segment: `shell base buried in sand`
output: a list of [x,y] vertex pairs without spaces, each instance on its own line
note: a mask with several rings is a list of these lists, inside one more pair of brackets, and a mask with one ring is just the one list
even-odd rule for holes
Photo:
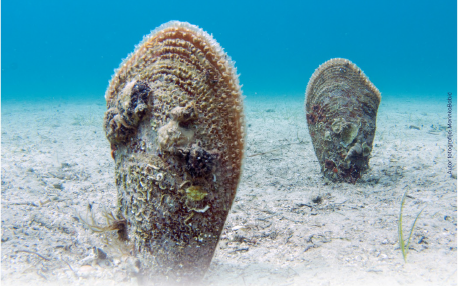
[[243,112],[242,95],[233,63],[214,39],[204,31],[190,24],[173,21],[163,25],[151,33],[121,65],[112,79],[106,93],[107,109],[104,120],[104,130],[111,145],[115,166],[118,215],[127,221],[125,237],[132,243],[140,260],[142,279],[146,281],[163,281],[168,284],[182,284],[199,281],[208,269],[238,186],[244,149],[245,126]]
[[333,181],[344,181],[354,184],[369,167],[369,160],[376,129],[376,116],[381,97],[380,93],[359,68],[348,60],[336,58],[328,61],[320,66],[313,74],[308,84],[306,94],[306,116],[308,127],[317,158],[324,176]]

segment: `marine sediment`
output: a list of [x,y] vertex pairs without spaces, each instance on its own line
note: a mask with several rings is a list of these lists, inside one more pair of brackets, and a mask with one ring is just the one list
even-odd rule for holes
[[125,233],[119,235],[132,243],[139,259],[142,280],[158,283],[179,284],[198,282],[204,275],[209,266],[239,183],[244,149],[245,127],[241,89],[233,62],[214,39],[202,29],[188,23],[174,21],[164,24],[150,33],[122,63],[112,78],[105,95],[107,106],[104,121],[104,129],[112,149],[111,153],[115,161],[115,175],[117,190],[117,216],[126,219]]
[[381,97],[379,90],[373,85],[362,71],[354,64],[347,59],[336,58],[328,61],[318,67],[310,79],[306,91],[306,117],[309,131],[317,158],[324,176],[333,181],[343,181],[354,184],[369,167],[369,161],[376,129],[376,116]]

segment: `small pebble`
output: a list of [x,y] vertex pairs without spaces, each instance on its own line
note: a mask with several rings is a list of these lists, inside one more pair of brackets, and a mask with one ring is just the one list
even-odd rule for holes
[[80,267],[79,272],[84,273],[88,273],[94,271],[94,268],[92,266],[88,265],[84,265]]
[[57,184],[53,184],[53,187],[57,189],[62,190],[63,188],[63,187],[62,183],[55,183]]

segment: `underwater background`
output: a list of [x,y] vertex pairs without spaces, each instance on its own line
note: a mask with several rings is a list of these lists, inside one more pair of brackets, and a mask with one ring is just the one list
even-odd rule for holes
[[170,20],[186,21],[199,26],[215,38],[236,63],[244,93],[248,98],[286,96],[303,97],[309,78],[319,65],[334,57],[347,58],[359,66],[382,93],[382,100],[409,97],[413,99],[432,98],[446,102],[447,92],[452,92],[456,99],[457,75],[457,2],[453,0],[437,1],[288,1],[94,1],[31,0],[20,1],[6,0],[1,3],[2,42],[1,89],[2,101],[66,100],[103,101],[109,79],[121,62],[151,30]]
[[[1,212],[2,218],[0,276],[0,285],[101,285],[124,286],[137,285],[139,256],[116,240],[116,231],[97,233],[97,220],[103,230],[109,212],[115,213],[123,189],[118,184],[119,158],[103,128],[104,114],[107,110],[104,95],[115,69],[152,30],[171,20],[185,21],[198,26],[213,36],[235,62],[245,97],[245,148],[240,182],[203,286],[262,285],[335,285],[435,285],[457,286],[457,1],[334,1],[134,1],[4,0],[1,7]],[[345,143],[342,136],[324,132],[324,141],[338,138],[332,144],[315,141],[318,136],[307,120],[304,108],[305,92],[310,78],[319,65],[335,57],[347,58],[362,69],[383,95],[377,112],[375,136],[370,138],[369,169],[359,178],[358,169],[344,170],[351,184],[330,182],[321,170],[331,173],[315,145],[351,148],[326,158],[334,165],[351,151],[364,154],[364,142]],[[190,228],[199,228],[199,212],[217,213],[212,193],[199,209],[188,207],[187,190],[194,192],[190,187],[174,193],[187,196],[175,200],[189,215],[178,210],[174,218]],[[153,135],[154,158],[163,158],[159,140]],[[163,129],[162,120],[142,121],[142,126]],[[170,201],[161,191],[160,203]],[[204,117],[211,108],[198,111]],[[177,224],[161,224],[169,230]],[[220,148],[233,149],[234,142]],[[183,170],[190,170],[188,158]],[[190,147],[199,146],[200,137]],[[206,153],[217,154],[220,150],[214,149]],[[331,175],[340,174],[336,166]]]

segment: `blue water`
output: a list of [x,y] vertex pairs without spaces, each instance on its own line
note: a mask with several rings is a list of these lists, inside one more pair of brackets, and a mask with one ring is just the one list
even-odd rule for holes
[[2,35],[1,89],[2,101],[55,99],[76,100],[103,100],[105,90],[114,70],[149,31],[169,20],[187,21],[200,27],[212,34],[236,63],[245,95],[249,98],[260,96],[304,96],[309,77],[320,64],[331,58],[344,57],[356,63],[380,90],[384,99],[401,96],[419,99],[426,97],[445,100],[447,92],[452,92],[456,97],[457,81],[457,4],[456,0],[438,1],[288,1],[284,5],[279,1],[136,1],[132,5],[124,1],[94,1],[30,0],[26,1],[6,0],[1,7]]

